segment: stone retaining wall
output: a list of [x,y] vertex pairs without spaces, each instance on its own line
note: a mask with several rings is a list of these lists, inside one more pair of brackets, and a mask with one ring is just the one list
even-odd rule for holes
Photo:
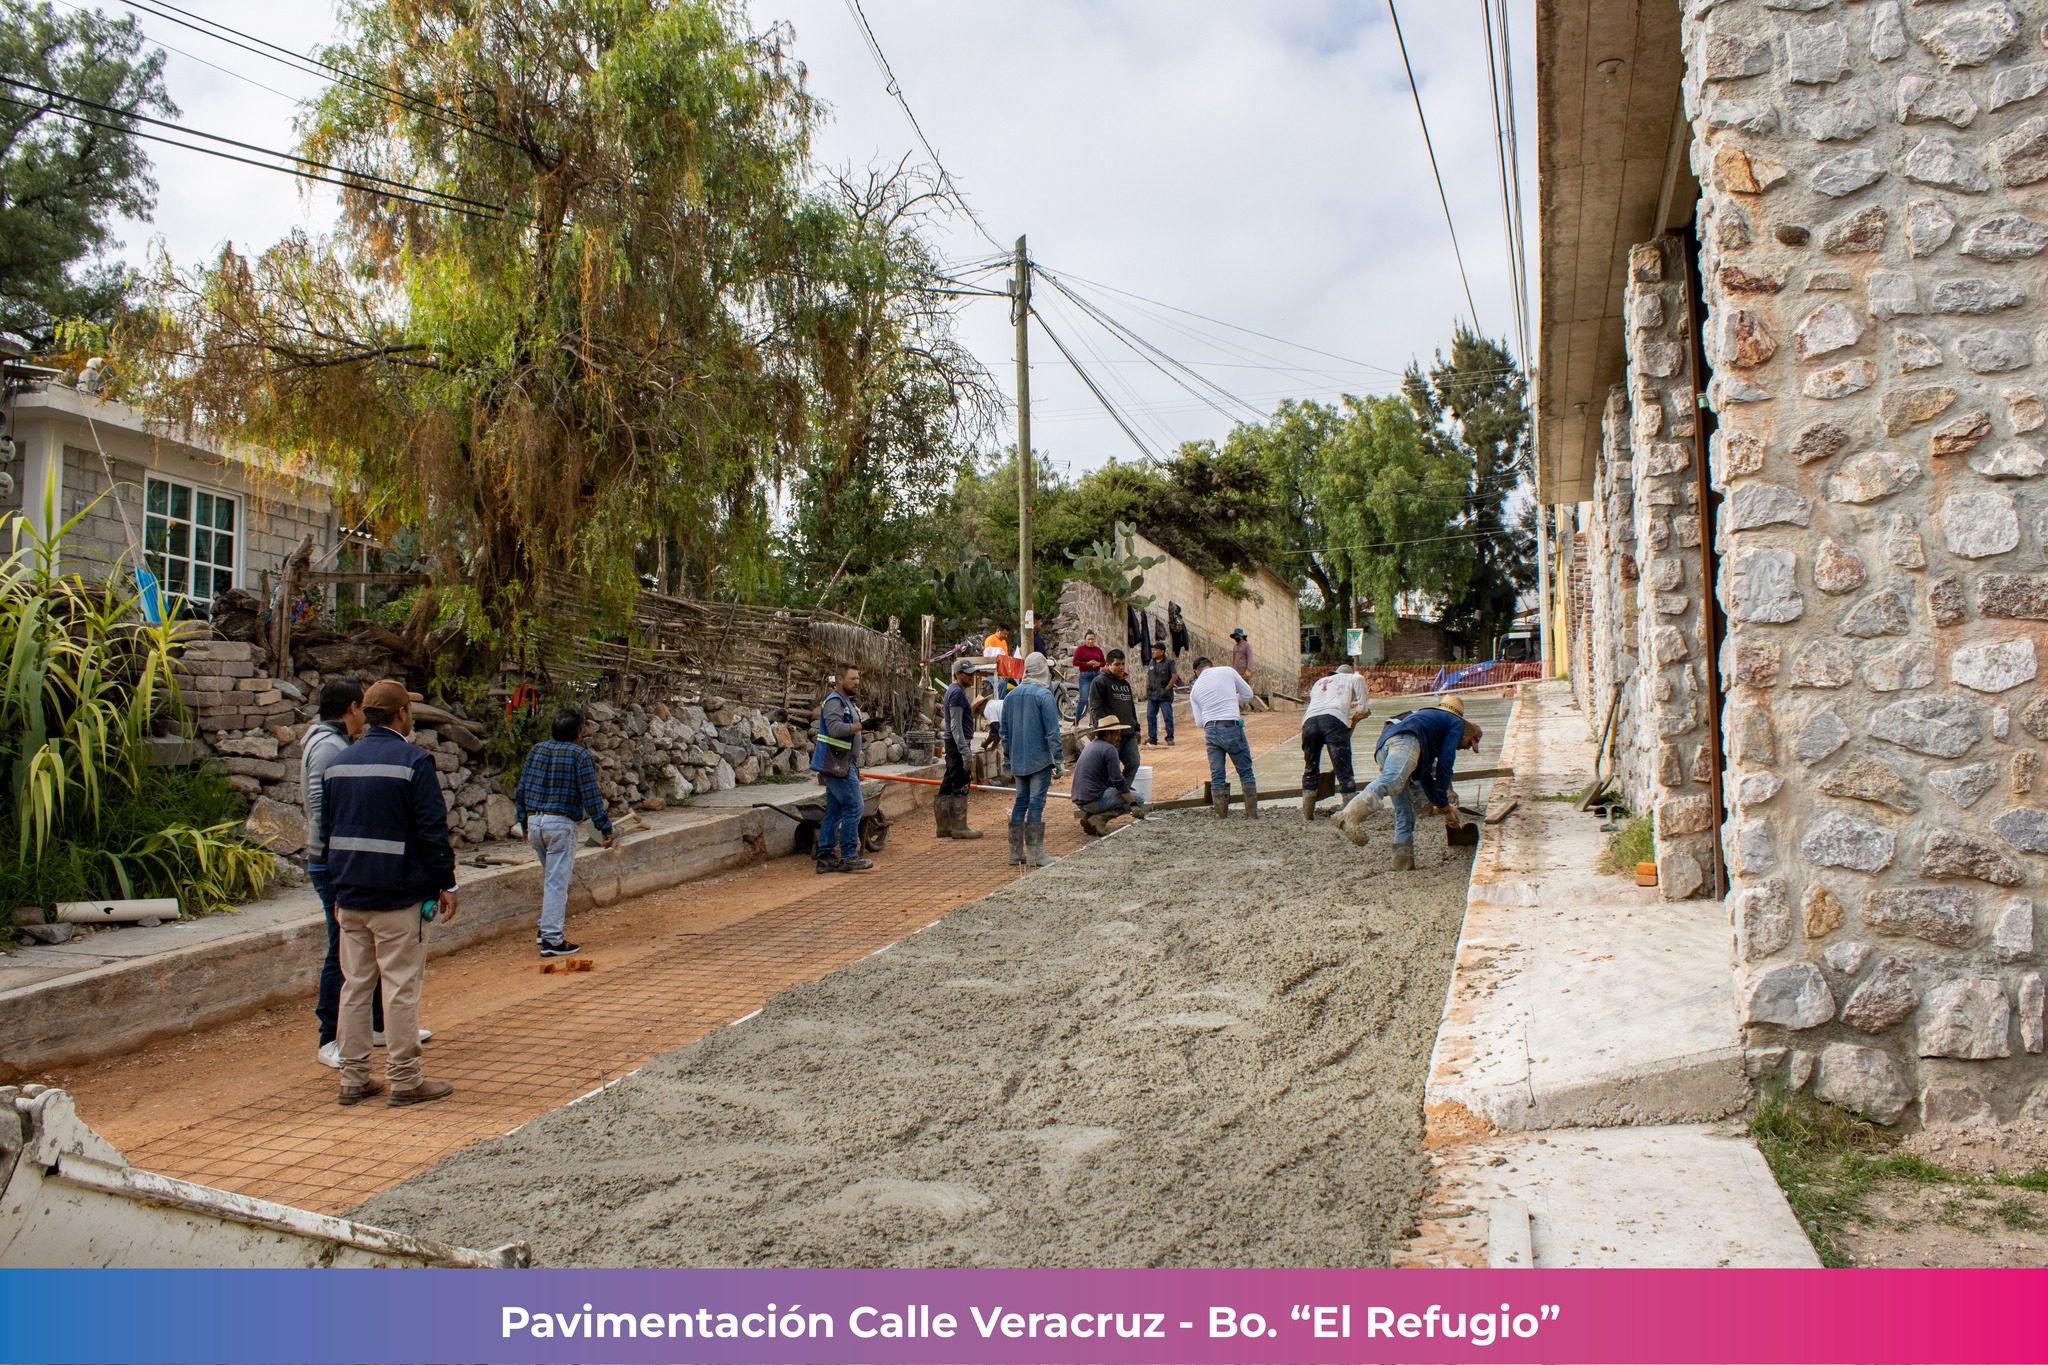
[[[1895,0],[1692,0],[1686,14],[1686,110],[1693,123],[1716,438],[1711,460],[1727,499],[1719,590],[1728,618],[1729,847],[1744,1017],[1757,1071],[1880,1120],[1972,1121],[2048,1109],[2036,913],[2048,836],[2040,751],[2048,733],[2048,692],[2037,681],[2048,611],[2044,326],[2048,319],[2048,70],[2042,1],[1902,4]],[[1668,291],[1670,256],[1643,247],[1630,302]],[[1651,583],[1645,591],[1697,593],[1696,583]]]

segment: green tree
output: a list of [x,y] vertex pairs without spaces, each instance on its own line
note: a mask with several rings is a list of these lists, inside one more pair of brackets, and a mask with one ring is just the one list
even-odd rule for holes
[[342,224],[331,242],[292,236],[251,261],[229,251],[205,270],[157,272],[152,331],[138,333],[140,387],[165,410],[267,450],[304,455],[333,476],[349,516],[418,528],[433,582],[406,627],[417,647],[443,661],[466,640],[472,669],[529,644],[537,625],[532,585],[553,571],[574,570],[599,584],[614,611],[653,563],[688,591],[760,596],[776,586],[770,492],[808,473],[841,492],[902,443],[878,389],[898,376],[853,354],[880,333],[853,293],[894,247],[888,231],[850,228],[845,197],[805,191],[814,106],[780,29],[750,33],[738,0],[347,0],[340,11],[347,38],[321,57],[376,82],[334,84],[306,111],[303,144],[310,157],[462,199],[428,207],[367,184],[344,191]]
[[1470,479],[1470,465],[1456,449],[1433,449],[1415,409],[1402,396],[1345,397],[1337,424],[1313,473],[1310,490],[1326,537],[1322,556],[1334,580],[1351,584],[1362,605],[1370,607],[1383,634],[1397,625],[1399,594],[1415,591],[1441,598],[1454,582],[1459,543],[1444,538],[1454,534]]
[[1457,528],[1466,537],[1445,567],[1442,624],[1483,643],[1511,626],[1520,594],[1535,583],[1534,545],[1509,518],[1506,505],[1520,481],[1530,473],[1530,428],[1526,380],[1505,346],[1460,326],[1455,333],[1448,360],[1440,353],[1426,374],[1419,365],[1409,367],[1403,390],[1424,424],[1423,440],[1428,449],[1445,458],[1460,456],[1471,472]]
[[[120,244],[112,235],[115,216],[146,217],[154,207],[156,186],[130,114],[174,117],[178,111],[163,87],[163,52],[144,49],[144,36],[132,15],[114,19],[94,11],[70,9],[61,14],[50,4],[0,0],[0,330],[24,333],[40,351],[50,348],[58,322],[71,318],[110,322],[130,286],[128,269],[103,257]],[[63,109],[93,120],[97,127],[62,115]],[[101,109],[60,99],[72,95]]]
[[1263,472],[1268,493],[1267,523],[1274,546],[1272,560],[1282,574],[1312,587],[1326,653],[1334,655],[1341,645],[1343,628],[1357,623],[1355,586],[1345,564],[1330,555],[1326,513],[1318,497],[1325,469],[1344,426],[1339,408],[1311,401],[1287,400],[1266,423],[1239,425],[1226,441],[1225,449],[1238,452],[1255,461]]

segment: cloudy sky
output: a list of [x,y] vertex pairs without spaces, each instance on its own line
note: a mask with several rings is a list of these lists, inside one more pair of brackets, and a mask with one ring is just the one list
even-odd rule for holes
[[[1005,247],[1022,231],[1037,262],[1066,276],[1129,329],[1263,412],[1284,398],[1386,390],[1411,357],[1428,357],[1467,310],[1384,0],[863,0],[867,17],[919,122],[982,222]],[[1445,179],[1482,328],[1506,338],[1512,327],[1480,0],[1408,0],[1400,15]],[[259,249],[293,226],[322,231],[334,214],[324,188],[172,148],[155,147],[160,197],[153,223],[127,226],[130,257],[155,236],[183,264],[228,242]],[[814,91],[832,108],[816,147],[824,165],[863,167],[916,147],[844,0],[751,0],[755,23],[789,22]],[[294,102],[318,88],[313,77],[147,15],[143,29],[168,52],[168,83],[187,125],[277,147],[290,145]],[[1154,449],[1227,432],[1231,420],[1181,389],[1068,302],[1039,289],[1047,318]],[[1043,333],[1033,332],[1034,445],[1071,471],[1138,456]],[[184,8],[301,52],[335,34],[325,0],[180,0]],[[1533,0],[1510,0],[1524,198],[1535,240]],[[961,333],[1008,391],[1013,371],[1005,301],[962,300]],[[963,217],[934,226],[944,256],[970,264],[995,251]],[[1100,288],[1104,285],[1316,349],[1303,351]]]

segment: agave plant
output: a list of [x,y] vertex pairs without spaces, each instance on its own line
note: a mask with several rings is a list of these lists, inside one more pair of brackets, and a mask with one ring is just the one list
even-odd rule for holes
[[274,872],[270,854],[242,841],[232,802],[215,774],[152,769],[145,759],[146,742],[162,722],[174,722],[181,712],[174,673],[178,624],[145,622],[136,593],[118,579],[100,580],[65,571],[62,547],[91,508],[58,525],[54,481],[43,496],[43,531],[21,516],[7,521],[8,549],[0,564],[0,754],[9,798],[0,809],[0,909],[111,895],[174,895],[195,910],[213,910],[260,893]]

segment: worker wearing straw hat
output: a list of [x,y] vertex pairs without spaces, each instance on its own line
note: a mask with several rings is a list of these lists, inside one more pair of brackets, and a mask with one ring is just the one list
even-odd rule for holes
[[1123,720],[1110,714],[1081,732],[1088,739],[1077,761],[1070,794],[1083,829],[1092,836],[1106,833],[1111,822],[1118,814],[1136,814],[1143,806],[1132,787],[1133,772],[1125,767],[1120,756],[1120,743],[1130,737],[1131,727]]

